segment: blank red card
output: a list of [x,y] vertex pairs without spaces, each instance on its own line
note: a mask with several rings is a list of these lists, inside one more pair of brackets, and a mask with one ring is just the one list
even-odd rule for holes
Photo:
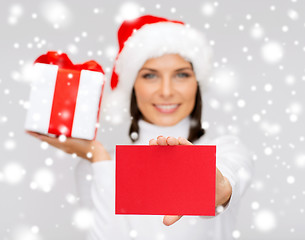
[[115,201],[115,214],[136,214],[159,215],[198,215],[215,216],[215,191],[216,157],[216,146],[199,146],[195,145],[189,146],[182,145],[172,146],[154,146],[132,145],[116,145],[116,178]]

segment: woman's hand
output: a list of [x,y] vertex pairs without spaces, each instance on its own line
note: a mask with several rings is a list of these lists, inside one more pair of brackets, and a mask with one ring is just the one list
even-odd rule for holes
[[[215,206],[225,205],[229,202],[232,192],[232,188],[227,178],[224,177],[218,169],[217,167],[216,170],[216,195]],[[149,145],[194,145],[186,139],[181,137],[177,139],[173,137],[168,137],[166,138],[162,136],[160,136],[156,139],[158,140],[152,139],[149,141]],[[179,220],[182,216],[183,215],[175,216],[166,215],[163,219],[163,223],[168,226],[172,225],[174,223]]]
[[30,135],[35,137],[67,153],[71,154],[75,153],[78,156],[83,158],[91,162],[96,162],[106,160],[111,160],[110,156],[101,143],[95,140],[88,140],[76,138],[68,137],[63,141],[59,141],[59,137],[52,137],[42,134],[30,131],[26,131],[26,133],[30,134]]

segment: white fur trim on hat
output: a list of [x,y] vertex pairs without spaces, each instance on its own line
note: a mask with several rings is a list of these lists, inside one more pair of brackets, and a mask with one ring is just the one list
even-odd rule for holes
[[212,52],[210,46],[208,45],[204,35],[200,32],[192,28],[182,24],[169,22],[158,22],[160,23],[147,24],[136,31],[129,37],[124,46],[116,61],[115,70],[119,77],[117,88],[123,90],[130,95],[135,80],[138,72],[148,59],[161,56],[167,53],[175,53],[180,55],[193,64],[195,74],[197,79],[200,84],[202,89],[205,84],[211,65],[211,56]]

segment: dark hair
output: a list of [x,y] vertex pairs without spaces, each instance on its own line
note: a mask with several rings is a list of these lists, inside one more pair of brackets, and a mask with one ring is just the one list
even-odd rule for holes
[[[193,110],[190,115],[191,119],[191,122],[189,132],[188,141],[193,142],[197,140],[202,136],[205,134],[205,130],[202,128],[201,121],[202,105],[202,101],[200,89],[198,82],[197,85],[197,90],[196,94],[195,105]],[[140,133],[140,130],[138,125],[138,121],[143,118],[142,114],[139,109],[137,104],[135,92],[133,87],[131,97],[130,108],[131,120],[132,120],[129,131],[129,136],[132,142],[134,142],[137,140]]]

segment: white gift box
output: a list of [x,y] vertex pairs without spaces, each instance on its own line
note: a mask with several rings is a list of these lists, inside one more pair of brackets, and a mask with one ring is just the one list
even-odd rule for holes
[[27,112],[25,124],[25,129],[45,134],[63,135],[70,137],[86,139],[90,140],[95,139],[98,127],[100,107],[105,81],[104,75],[102,72],[87,70],[79,70],[60,68],[56,65],[39,63],[35,63],[34,68],[29,103],[29,108]]

